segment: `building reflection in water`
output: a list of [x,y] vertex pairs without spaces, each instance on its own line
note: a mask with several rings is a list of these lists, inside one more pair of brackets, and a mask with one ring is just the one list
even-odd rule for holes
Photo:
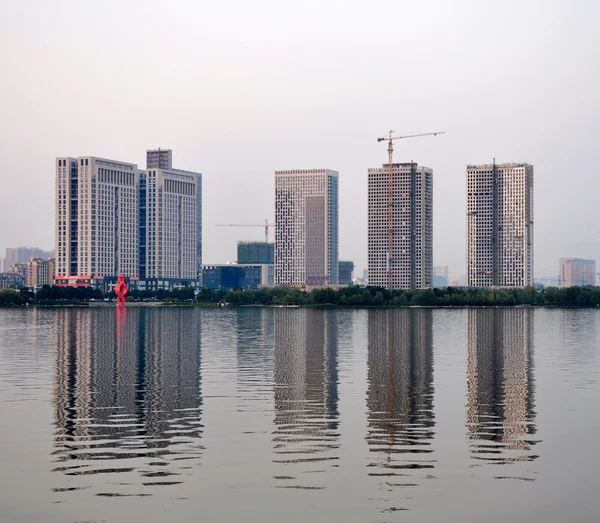
[[[61,491],[93,487],[98,495],[112,495],[110,485],[119,484],[119,495],[150,495],[154,486],[182,483],[185,471],[199,464],[202,451],[201,440],[203,428],[201,422],[202,404],[200,370],[200,318],[194,309],[157,308],[150,311],[144,308],[116,309],[108,307],[94,310],[76,309],[57,312],[57,342],[54,403],[55,421],[55,471],[63,472],[66,485],[54,490]],[[122,485],[128,485],[132,493],[124,494]]]
[[337,311],[279,309],[274,311],[275,357],[274,365],[275,429],[273,434],[274,452],[274,463],[280,466],[280,473],[276,473],[277,486],[284,488],[316,489],[325,488],[331,480],[327,475],[314,473],[330,472],[337,467],[339,439],[337,336]]
[[495,464],[504,464],[519,461],[531,461],[537,457],[530,449],[537,442],[530,437],[536,433],[534,404],[533,349],[533,309],[480,309],[468,311],[467,362],[467,402],[466,409],[467,433],[473,458]]
[[241,308],[236,312],[237,334],[236,352],[237,362],[237,376],[238,410],[242,412],[248,412],[271,417],[270,410],[273,399],[273,341],[274,337],[273,328],[273,310],[268,308]]
[[368,465],[369,475],[380,478],[382,489],[388,490],[398,487],[415,486],[418,479],[431,479],[435,460],[431,457],[435,423],[433,400],[433,364],[432,311],[425,309],[393,309],[389,310],[372,310],[368,312],[368,389],[367,393],[368,427],[366,439],[371,453]]

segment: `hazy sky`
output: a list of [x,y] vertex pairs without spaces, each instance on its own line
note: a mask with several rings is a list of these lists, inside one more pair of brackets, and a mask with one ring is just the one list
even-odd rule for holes
[[465,271],[465,164],[523,160],[535,166],[535,275],[557,275],[559,256],[600,257],[598,140],[600,136],[600,1],[327,1],[79,1],[5,1],[0,19],[0,224],[0,257],[6,247],[25,245],[54,248],[54,156],[93,155],[145,165],[146,148],[173,148],[174,167],[203,172],[204,262],[213,263],[236,259],[236,240],[263,239],[263,230],[215,228],[217,223],[260,223],[273,217],[274,169],[329,167],[340,172],[340,258],[355,260],[359,269],[366,267],[367,223],[367,169],[386,162],[386,147],[375,139],[390,129],[400,132],[446,131],[447,135],[396,142],[395,161],[415,161],[434,169],[434,262],[449,265],[452,278]]

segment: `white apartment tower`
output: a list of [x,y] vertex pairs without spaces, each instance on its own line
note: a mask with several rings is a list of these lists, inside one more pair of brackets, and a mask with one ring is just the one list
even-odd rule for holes
[[466,193],[467,221],[467,284],[471,287],[523,287],[533,285],[533,166],[524,163],[493,164],[467,166],[467,189]]
[[138,222],[138,191],[140,172],[134,164],[86,156],[75,159],[66,157],[56,158],[56,224],[57,276],[112,276],[116,275],[137,276],[139,263]]
[[412,163],[393,163],[391,173],[388,164],[368,170],[368,285],[385,287],[391,289],[419,289],[432,287],[433,243],[432,200],[433,173],[432,169]]
[[142,178],[140,186],[140,216],[141,220],[140,239],[144,246],[140,253],[140,272],[142,278],[177,279],[196,279],[201,266],[201,251],[198,247],[198,240],[201,246],[201,237],[197,233],[201,228],[201,190],[201,174],[172,169],[149,168]]
[[338,172],[326,169],[275,171],[275,285],[297,285],[338,284]]

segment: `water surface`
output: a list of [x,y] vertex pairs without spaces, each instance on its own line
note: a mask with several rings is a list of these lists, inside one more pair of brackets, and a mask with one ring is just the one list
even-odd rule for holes
[[0,310],[0,520],[10,522],[104,522],[279,521],[411,522],[598,521],[598,470],[599,394],[600,310],[488,309],[464,310],[363,310],[142,308],[100,309]]

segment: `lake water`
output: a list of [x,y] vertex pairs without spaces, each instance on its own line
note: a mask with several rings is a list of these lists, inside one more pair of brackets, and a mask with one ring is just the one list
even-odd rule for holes
[[315,522],[600,522],[600,394],[600,310],[491,309],[465,310],[360,310],[141,308],[98,309],[0,310],[0,521],[5,522]]

